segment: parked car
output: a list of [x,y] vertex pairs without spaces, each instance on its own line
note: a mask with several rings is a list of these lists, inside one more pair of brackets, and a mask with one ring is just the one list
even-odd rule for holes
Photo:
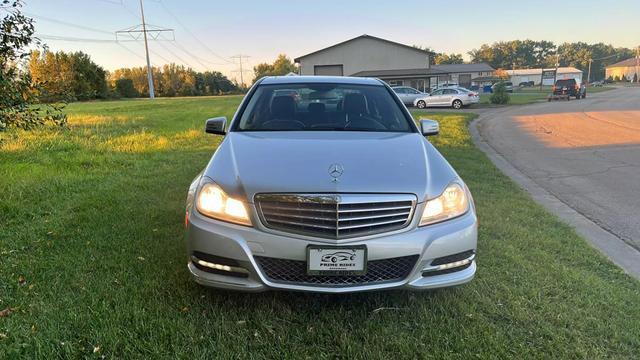
[[591,86],[597,87],[601,87],[605,85],[604,81],[595,81],[588,84]]
[[534,81],[527,81],[523,82],[520,82],[518,86],[521,87],[532,87],[536,84],[535,83]]
[[583,98],[582,99],[586,98],[586,87],[584,84],[580,84],[574,79],[561,79],[556,81],[555,85],[552,87],[553,95],[558,96],[566,95],[568,100],[570,97],[574,97],[577,99]]
[[477,103],[479,102],[479,94],[464,88],[456,88],[440,89],[435,91],[429,96],[421,97],[415,100],[414,106],[415,106],[421,109],[428,107],[441,107],[439,106],[451,107],[455,109],[459,109],[465,106]]
[[[189,272],[197,283],[207,286],[248,291],[276,289],[333,293],[399,288],[426,289],[458,285],[472,280],[476,271],[477,217],[469,189],[448,162],[425,137],[436,135],[440,129],[437,122],[423,118],[418,126],[390,87],[378,79],[344,77],[285,76],[262,78],[255,83],[244,98],[228,127],[224,116],[206,120],[206,132],[225,136],[206,167],[192,182],[188,192],[185,210],[185,236]],[[301,94],[314,94],[315,101],[305,106],[289,95],[275,96],[280,90],[294,90]],[[324,102],[323,92],[341,97],[338,104]]]
[[429,94],[425,93],[413,88],[404,86],[396,86],[392,88],[404,104],[409,106],[413,106],[415,99]]
[[504,81],[502,82],[498,82],[492,85],[491,88],[492,92],[495,92],[495,89],[498,84],[504,84],[505,88],[505,91],[511,93],[513,92],[513,83],[509,81]]

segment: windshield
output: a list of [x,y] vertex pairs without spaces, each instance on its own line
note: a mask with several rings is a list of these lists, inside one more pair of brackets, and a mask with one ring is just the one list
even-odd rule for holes
[[387,89],[383,86],[317,83],[319,84],[285,84],[259,85],[249,101],[240,118],[231,131],[363,131],[386,132],[414,132],[410,124],[411,120],[401,109]]
[[559,80],[556,82],[556,86],[575,86],[576,84],[576,83],[575,79],[570,79],[566,80]]

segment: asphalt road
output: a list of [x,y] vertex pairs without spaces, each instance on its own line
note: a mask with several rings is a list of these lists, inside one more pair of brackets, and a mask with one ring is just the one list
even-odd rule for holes
[[478,126],[479,133],[489,145],[515,167],[540,186],[583,215],[640,251],[640,87],[632,88],[622,88],[590,95],[585,100],[558,101],[522,106],[515,106],[487,112],[485,118]]

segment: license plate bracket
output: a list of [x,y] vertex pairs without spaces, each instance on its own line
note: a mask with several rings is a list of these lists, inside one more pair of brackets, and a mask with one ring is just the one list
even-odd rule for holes
[[307,248],[307,274],[319,276],[338,276],[361,275],[366,274],[367,268],[367,248],[365,245],[339,246],[309,245]]

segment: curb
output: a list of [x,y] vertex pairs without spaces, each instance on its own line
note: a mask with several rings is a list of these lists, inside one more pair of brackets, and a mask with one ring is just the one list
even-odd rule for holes
[[470,123],[469,128],[472,139],[475,145],[488,156],[495,166],[514,181],[531,195],[533,199],[575,229],[577,233],[586,238],[591,245],[602,253],[625,272],[640,281],[640,252],[612,233],[604,229],[557,198],[511,164],[500,154],[482,137],[479,125],[490,114],[483,113]]

